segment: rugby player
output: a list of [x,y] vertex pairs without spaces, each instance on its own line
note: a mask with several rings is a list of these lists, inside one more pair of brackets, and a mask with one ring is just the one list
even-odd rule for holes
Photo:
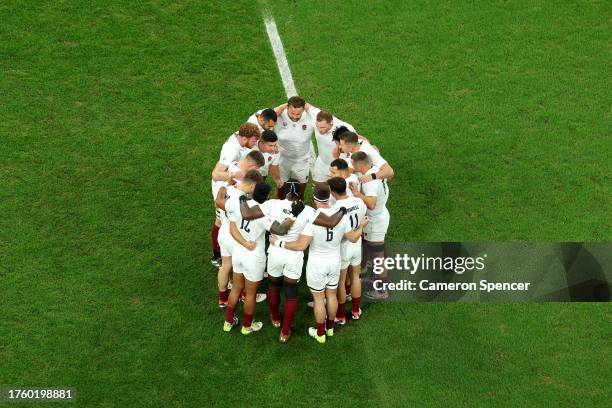
[[276,124],[278,118],[277,114],[275,110],[271,108],[266,108],[256,112],[248,118],[247,122],[257,125],[262,134],[265,130],[273,130]]
[[[306,103],[304,99],[298,96],[294,96],[288,99],[286,107],[279,116],[275,129],[278,139],[280,154],[280,178],[284,183],[291,178],[298,180],[300,184],[299,189],[299,197],[303,200],[309,173],[310,153],[311,139],[314,127],[314,120],[305,109]],[[278,198],[284,199],[286,192],[282,185],[278,190]]]
[[314,183],[325,183],[330,176],[329,169],[330,164],[334,159],[334,150],[336,146],[333,135],[338,128],[343,127],[350,131],[356,132],[352,125],[342,121],[328,112],[318,109],[307,102],[306,109],[312,118],[315,118],[315,126],[314,130],[317,146],[318,154],[312,174]]
[[[226,317],[223,330],[229,332],[233,326],[237,324],[238,320],[234,315],[236,305],[244,288],[247,297],[244,301],[244,315],[241,333],[247,335],[259,330],[263,327],[263,322],[253,322],[252,320],[255,308],[257,288],[263,277],[266,262],[265,249],[265,234],[266,230],[278,235],[285,235],[293,223],[292,218],[287,218],[282,224],[267,217],[249,221],[242,218],[240,211],[240,200],[246,200],[246,195],[239,196],[234,195],[226,204],[231,235],[238,245],[235,246],[232,255],[232,262],[234,270],[233,284],[226,309]],[[269,184],[260,181],[254,188],[252,203],[263,203],[268,197],[270,190]]]
[[[361,315],[360,303],[361,297],[361,284],[359,276],[360,275],[362,258],[361,238],[360,236],[356,243],[343,241],[341,245],[341,269],[337,292],[338,306],[335,322],[341,325],[346,324],[346,309],[345,304],[347,300],[347,293],[345,287],[345,282],[347,278],[347,273],[350,273],[349,277],[352,300],[351,316],[353,320],[358,320]],[[346,208],[346,217],[348,217],[350,225],[353,230],[358,229],[365,219],[367,208],[362,199],[347,194],[347,184],[344,178],[340,177],[333,177],[327,181],[331,191],[331,196],[335,198],[336,202],[334,208],[342,207]]]
[[252,150],[260,151],[263,155],[265,164],[259,170],[265,179],[269,172],[277,188],[280,188],[283,184],[280,178],[278,145],[278,139],[273,130],[264,130],[258,142],[253,146]]
[[[221,222],[221,226],[218,238],[219,242],[222,262],[218,272],[218,286],[219,296],[218,303],[219,307],[223,308],[227,306],[228,298],[228,287],[229,275],[232,269],[232,255],[235,245],[235,241],[232,237],[229,230],[229,222],[227,217],[226,206],[227,201],[235,196],[238,197],[245,194],[252,194],[256,184],[263,180],[261,174],[256,170],[251,167],[255,166],[251,164],[247,165],[243,164],[242,168],[245,168],[245,176],[238,183],[235,187],[224,182],[216,182],[221,184],[217,184],[217,194],[215,202]],[[251,152],[250,155],[257,156],[258,152]],[[243,163],[247,163],[248,159],[245,158]],[[215,186],[213,186],[213,191],[215,190]]]
[[[369,223],[364,229],[363,239],[364,243],[364,252],[367,256],[362,261],[362,266],[376,258],[381,258],[385,256],[385,236],[389,225],[390,215],[386,205],[389,195],[389,189],[385,178],[378,178],[379,169],[373,166],[369,156],[363,152],[355,152],[351,157],[354,169],[358,172],[365,176],[372,176],[373,180],[362,183],[360,187],[352,185],[351,187],[355,197],[360,198],[364,201],[368,209],[366,214],[369,219]],[[372,290],[363,295],[373,299],[384,299],[388,298],[388,292]],[[376,279],[386,280],[386,270]]]
[[[307,224],[297,240],[292,242],[288,242],[271,234],[270,241],[275,246],[295,251],[303,251],[310,246],[309,258],[306,270],[307,283],[313,296],[316,327],[310,327],[308,333],[320,343],[325,343],[327,336],[331,337],[334,333],[334,319],[337,312],[337,306],[336,289],[339,281],[341,252],[340,248],[343,237],[352,242],[357,242],[362,232],[363,226],[367,224],[367,217],[357,229],[353,230],[347,217],[343,217],[341,222],[333,228],[325,228],[311,223]],[[329,207],[330,186],[323,184],[315,186],[313,197],[314,206],[323,213],[330,215],[336,211]]]
[[[360,183],[358,177],[350,171],[348,164],[344,159],[336,159],[331,162],[329,169],[330,177],[340,177],[344,179],[347,185],[346,194],[351,197],[353,196],[352,190],[350,188],[350,184],[359,185]],[[330,205],[333,206],[336,201],[333,194],[330,197]]]
[[[250,150],[257,142],[260,137],[260,131],[256,125],[249,123],[245,123],[240,126],[238,131],[229,137],[222,147],[219,161],[215,166],[212,172],[212,177],[213,181],[229,181],[235,178],[239,180],[244,176],[244,172],[238,171],[232,172],[229,168],[231,163],[239,161],[243,156],[247,154]],[[218,236],[220,225],[220,220],[217,215],[211,231],[211,245],[213,252],[211,259],[211,263],[220,268],[221,262],[221,256],[218,241]],[[216,191],[213,191],[214,200],[216,197]]]
[[[343,154],[340,157],[346,160],[350,167],[351,166],[352,154],[359,152],[363,152],[368,155],[371,163],[378,168],[377,172],[366,175],[362,174],[360,178],[360,183],[365,183],[374,179],[391,179],[394,175],[394,170],[373,146],[367,141],[359,139],[357,134],[349,131],[350,132],[343,132],[340,136],[340,148]],[[353,165],[352,167],[358,172]]]
[[[281,287],[284,286],[285,298],[281,332],[279,340],[284,343],[288,341],[291,335],[291,328],[298,306],[298,284],[302,274],[303,258],[303,252],[287,250],[270,245],[268,249],[268,263],[267,267],[268,279],[268,302],[271,314],[271,320],[274,327],[281,327],[281,317],[279,308]],[[278,221],[289,216],[295,217],[295,222],[283,239],[288,242],[297,240],[305,225],[311,222],[323,226],[332,228],[340,222],[346,209],[339,207],[338,212],[329,217],[325,214],[318,213],[311,207],[303,204],[298,197],[298,182],[290,179],[286,184],[289,190],[284,200],[269,200],[260,206],[255,205],[250,208],[245,202],[241,202],[241,214],[245,220],[250,220],[260,218],[266,215]]]

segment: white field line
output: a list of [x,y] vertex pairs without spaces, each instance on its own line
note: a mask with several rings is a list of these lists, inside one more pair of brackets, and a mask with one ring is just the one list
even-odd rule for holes
[[[294,83],[293,78],[280,36],[273,16],[264,3],[262,14],[268,36],[276,61],[283,85],[287,98],[297,95],[297,91]],[[310,145],[310,153],[311,157],[310,164],[311,173],[314,166],[315,157],[316,157],[314,146],[311,138]]]

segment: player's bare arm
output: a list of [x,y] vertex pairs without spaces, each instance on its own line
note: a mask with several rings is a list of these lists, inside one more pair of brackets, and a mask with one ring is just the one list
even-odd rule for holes
[[247,241],[242,235],[237,227],[235,222],[231,221],[230,222],[230,232],[235,241],[250,251],[254,250],[256,245],[257,244],[253,241]]
[[[382,165],[379,171],[375,173],[377,179],[385,179],[389,180],[393,178],[394,176],[394,171],[392,167],[387,163],[383,164],[385,165]],[[371,181],[373,179],[372,175],[364,175],[360,178],[360,182],[363,183]]]
[[275,113],[276,111],[277,116],[280,116],[282,113],[287,107],[287,103],[284,103],[274,108]]
[[318,215],[313,222],[313,224],[327,228],[332,228],[336,226],[342,219],[342,218],[346,212],[346,208],[342,207],[335,213],[329,216],[321,212]]
[[350,232],[345,233],[344,237],[349,241],[353,243],[356,243],[362,235],[364,227],[368,224],[369,220],[367,216],[363,218],[365,219],[362,223],[357,229],[349,231]]
[[281,188],[284,184],[280,177],[280,166],[278,165],[270,165],[269,170],[269,172],[277,188]]
[[273,245],[282,247],[290,250],[297,251],[304,251],[309,245],[312,240],[312,236],[302,235],[299,236],[298,240],[291,242],[286,242],[279,238],[273,235],[270,235],[270,241]]
[[358,188],[354,183],[351,183],[350,186],[354,196],[363,200],[369,210],[373,210],[376,206],[377,198],[376,196],[365,196]]
[[215,181],[229,181],[233,179],[236,175],[228,170],[228,166],[220,162],[218,163],[217,163],[212,173],[212,179]]
[[288,218],[283,221],[283,223],[279,223],[278,221],[274,221],[270,228],[270,232],[273,234],[278,235],[286,235],[289,230],[293,224],[294,220],[290,218]]
[[250,208],[246,200],[240,200],[240,210],[242,218],[249,221],[252,220],[261,218],[265,215],[259,206],[260,205],[255,205]]
[[226,189],[225,187],[221,187],[218,192],[215,201],[215,206],[221,210],[225,210],[225,205],[227,197],[226,194]]

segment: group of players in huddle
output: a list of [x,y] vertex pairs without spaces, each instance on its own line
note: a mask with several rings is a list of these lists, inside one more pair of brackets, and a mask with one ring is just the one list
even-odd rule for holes
[[[247,335],[260,330],[264,323],[252,321],[256,303],[267,299],[273,327],[281,328],[279,340],[287,343],[298,306],[298,284],[302,274],[304,251],[309,248],[306,276],[307,284],[312,294],[316,325],[307,332],[321,344],[334,334],[334,326],[346,324],[346,293],[350,293],[352,319],[357,320],[362,316],[360,272],[367,259],[384,256],[386,234],[390,217],[386,204],[389,194],[387,180],[393,177],[394,171],[375,148],[349,124],[313,106],[295,95],[279,107],[260,110],[251,116],[223,145],[219,161],[212,171],[212,190],[217,216],[211,232],[213,255],[211,262],[218,267],[219,307],[225,308],[226,316],[222,330],[229,332],[239,322],[234,312],[240,299],[244,302],[241,333]],[[312,170],[313,186],[312,207],[304,204],[304,196],[311,167],[311,139],[314,132],[318,154]],[[385,299],[388,295],[385,291],[370,290],[363,295],[375,299]],[[265,180],[269,173],[276,187],[278,199],[269,199],[271,187]],[[265,275],[268,281],[268,295],[256,292]],[[281,291],[285,296],[282,318],[280,310]],[[270,233],[266,258],[266,230]]]

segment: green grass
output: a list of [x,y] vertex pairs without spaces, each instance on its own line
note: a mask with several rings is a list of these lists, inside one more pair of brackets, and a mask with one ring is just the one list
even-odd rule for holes
[[[2,320],[0,327],[0,386],[75,386],[80,406],[226,406],[249,403],[253,405],[359,405],[600,406],[609,403],[609,304],[380,304],[367,306],[366,319],[342,329],[324,348],[305,336],[311,312],[301,305],[296,336],[282,347],[269,326],[255,336],[224,335],[220,329],[223,318],[215,303],[215,272],[209,263],[209,228],[214,217],[210,196],[210,173],[223,140],[256,109],[281,102],[284,94],[256,2],[151,2],[14,2],[0,5],[0,264]],[[311,2],[271,2],[299,91],[317,105],[330,109],[373,140],[398,173],[391,185],[392,241],[609,241],[612,234],[610,107],[609,3],[499,2],[495,3],[389,2],[367,5],[355,1]],[[266,319],[265,307],[258,308],[258,317]]]

